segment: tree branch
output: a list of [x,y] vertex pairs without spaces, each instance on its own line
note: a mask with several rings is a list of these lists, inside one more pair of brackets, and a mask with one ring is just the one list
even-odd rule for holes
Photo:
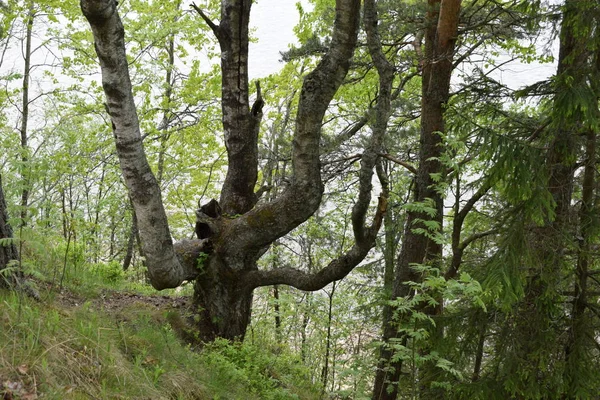
[[374,8],[373,0],[366,0],[365,5],[365,28],[367,32],[370,53],[378,70],[380,87],[370,141],[361,158],[361,167],[359,175],[359,191],[358,198],[353,207],[351,217],[355,242],[351,249],[344,255],[330,262],[328,266],[313,275],[291,268],[284,268],[265,271],[250,271],[246,277],[251,283],[252,287],[280,284],[286,284],[302,290],[314,291],[318,290],[332,282],[343,278],[359,264],[366,256],[375,243],[376,236],[382,224],[383,217],[387,209],[387,198],[380,195],[376,213],[370,226],[366,226],[366,218],[371,198],[372,185],[371,181],[387,128],[387,124],[391,113],[391,96],[394,68],[387,60],[381,48],[381,44],[377,30],[377,14]]
[[221,254],[228,257],[247,258],[251,253],[258,254],[259,250],[290,231],[308,219],[320,206],[323,189],[319,156],[322,121],[330,102],[347,74],[356,43],[360,13],[360,0],[336,0],[336,15],[330,48],[315,69],[305,77],[300,96],[293,143],[292,156],[293,173],[289,187],[272,202],[256,206],[240,217],[231,221],[229,228],[223,235],[221,242],[223,247]]
[[200,16],[211,29],[219,41],[221,40],[221,31],[220,26],[214,23],[195,3],[191,3],[191,5],[190,5]]
[[171,236],[158,184],[149,166],[142,144],[138,117],[135,106],[124,44],[124,28],[117,10],[117,2],[113,0],[81,0],[80,5],[84,15],[90,24],[95,42],[95,49],[99,59],[102,73],[102,83],[106,98],[106,107],[112,121],[117,153],[119,158],[123,175],[137,218],[140,236],[151,283],[157,290],[179,286],[183,280],[190,278],[190,273],[179,261],[175,253]]
[[402,166],[412,173],[415,174],[417,173],[417,169],[412,165],[407,162],[398,159],[388,154],[384,153],[380,153],[379,155],[384,158],[394,163]]
[[[247,272],[243,279],[253,288],[281,284],[289,285],[303,291],[315,291],[321,289],[330,283],[344,278],[364,259],[372,247],[372,244],[368,241],[356,241],[350,250],[342,256],[330,262],[326,267],[315,273],[309,273],[293,268],[279,268],[268,270],[256,270]],[[387,210],[387,199],[380,195],[378,208],[372,226],[378,230],[381,224],[384,215]]]

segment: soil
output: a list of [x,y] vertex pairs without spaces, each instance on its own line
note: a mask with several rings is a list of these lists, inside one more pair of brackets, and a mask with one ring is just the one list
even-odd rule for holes
[[[106,311],[112,313],[120,313],[123,309],[136,303],[140,303],[157,309],[166,311],[174,309],[185,309],[189,304],[189,299],[185,297],[174,297],[156,294],[150,295],[145,295],[134,293],[109,290],[104,289],[97,298],[92,299],[91,302],[94,308]],[[77,308],[84,304],[88,299],[64,288],[59,291],[55,289],[55,301],[62,307],[69,309]],[[50,289],[50,285],[46,283],[37,281],[36,284]]]

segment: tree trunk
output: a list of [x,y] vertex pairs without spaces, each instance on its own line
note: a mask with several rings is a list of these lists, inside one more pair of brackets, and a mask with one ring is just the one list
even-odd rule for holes
[[30,1],[26,18],[26,31],[24,59],[24,71],[22,83],[22,104],[20,133],[21,143],[21,164],[20,168],[22,189],[21,194],[20,226],[25,226],[27,222],[27,210],[29,199],[31,179],[29,161],[30,163],[28,137],[29,105],[29,90],[31,66],[32,44],[32,38],[33,24],[35,16],[34,5],[33,1]]
[[[394,299],[411,295],[411,288],[405,283],[409,281],[418,282],[422,279],[412,268],[412,264],[430,264],[439,262],[442,255],[442,246],[431,238],[414,231],[415,228],[425,228],[419,221],[433,220],[439,225],[439,230],[429,233],[434,236],[441,231],[443,216],[443,198],[436,190],[433,175],[441,176],[443,169],[439,159],[443,150],[440,132],[444,132],[444,107],[449,98],[450,82],[453,68],[452,63],[461,6],[461,0],[429,0],[425,32],[425,47],[422,76],[421,128],[420,139],[419,164],[415,181],[415,202],[421,203],[431,201],[436,214],[433,218],[426,214],[412,211],[408,212],[403,241],[397,261],[392,297]],[[398,393],[398,384],[402,368],[402,360],[392,362],[392,351],[386,350],[382,357],[383,368],[379,368],[376,375],[373,396],[373,400],[396,400]],[[384,324],[383,342],[387,343],[392,338],[396,337],[397,325],[389,318]]]
[[273,289],[273,300],[274,304],[275,334],[277,344],[281,345],[283,343],[282,338],[282,327],[281,316],[280,305],[279,286],[274,284]]
[[[560,35],[560,46],[552,113],[553,137],[546,155],[547,189],[554,201],[554,218],[549,215],[544,224],[533,231],[529,243],[533,255],[523,299],[519,303],[511,336],[522,338],[511,346],[511,353],[506,356],[520,360],[504,373],[524,377],[514,385],[527,391],[552,378],[549,371],[540,371],[539,366],[560,355],[561,346],[548,346],[561,340],[557,330],[552,328],[556,323],[554,316],[563,309],[559,304],[562,275],[569,260],[565,250],[573,244],[573,220],[571,212],[579,135],[583,130],[586,123],[585,110],[572,102],[571,98],[562,96],[577,90],[586,90],[587,78],[582,72],[588,68],[590,54],[588,45],[593,28],[584,25],[589,11],[585,3],[575,0],[566,0]],[[588,170],[587,179],[593,179]]]
[[[167,45],[166,49],[168,58],[168,62],[166,67],[165,82],[165,91],[163,95],[163,100],[165,104],[165,108],[161,122],[158,129],[160,133],[160,143],[158,155],[157,174],[157,179],[159,187],[162,187],[164,178],[165,155],[167,150],[167,144],[170,137],[168,130],[170,126],[172,112],[171,107],[172,96],[174,83],[173,80],[173,72],[175,65],[175,33],[170,33],[167,39]],[[176,9],[179,10],[181,4],[180,1],[176,3]]]
[[332,329],[333,307],[333,300],[335,292],[336,286],[336,282],[334,282],[331,291],[328,295],[329,300],[328,305],[327,332],[325,345],[326,345],[325,349],[324,364],[322,371],[321,380],[323,386],[322,389],[322,393],[324,396],[327,387],[329,375],[329,361],[331,349],[332,336],[331,327]]
[[243,281],[237,278],[235,274],[223,273],[230,268],[217,257],[210,257],[204,270],[196,281],[194,287],[193,303],[200,318],[195,325],[198,331],[199,337],[202,341],[211,341],[218,337],[230,340],[243,340],[251,317],[252,295],[253,288]]
[[[596,168],[597,164],[597,143],[596,128],[589,127],[586,136],[584,167],[582,186],[581,205],[579,212],[579,231],[577,237],[578,253],[574,281],[574,296],[567,339],[565,346],[565,356],[566,366],[564,374],[566,385],[565,398],[574,398],[588,385],[591,378],[582,373],[589,370],[590,354],[589,348],[596,345],[594,329],[590,321],[587,310],[588,304],[596,302],[589,298],[588,287],[589,271],[594,261],[592,257],[592,247],[597,232],[596,219],[597,184]],[[600,75],[600,47],[597,43],[593,51],[593,64],[591,70],[592,80],[597,82]],[[600,98],[600,88],[596,82],[596,98]],[[600,109],[595,108],[596,118],[600,115]]]
[[14,271],[3,271],[10,265],[11,261],[17,260],[19,259],[17,247],[14,242],[12,229],[8,221],[7,207],[4,195],[2,181],[0,176],[0,258],[0,288],[13,287],[16,283],[18,272]]
[[128,270],[130,266],[133,259],[134,250],[134,246],[138,229],[137,226],[137,219],[134,210],[132,206],[131,225],[130,231],[128,239],[126,251],[122,266],[124,271]]

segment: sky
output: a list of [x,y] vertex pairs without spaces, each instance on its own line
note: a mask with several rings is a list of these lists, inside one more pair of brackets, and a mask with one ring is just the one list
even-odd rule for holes
[[[260,78],[276,72],[282,67],[279,51],[287,50],[290,43],[297,43],[292,28],[297,24],[299,17],[296,6],[297,0],[259,0],[252,5],[250,24],[259,43],[251,43],[249,55],[249,70],[250,78]],[[554,63],[546,64],[534,63],[528,64],[513,62],[494,74],[494,78],[514,89],[528,85],[544,79],[554,74],[556,67]],[[307,0],[300,1],[306,9],[310,6]],[[554,45],[553,51],[557,57],[557,49]]]
[[255,29],[254,33],[259,39],[258,43],[251,43],[249,50],[249,75],[251,79],[263,77],[276,72],[284,65],[278,61],[281,59],[279,52],[287,50],[290,43],[296,43],[293,28],[297,23],[299,19],[299,15],[296,6],[297,0],[260,0],[252,5],[250,21],[251,29]]

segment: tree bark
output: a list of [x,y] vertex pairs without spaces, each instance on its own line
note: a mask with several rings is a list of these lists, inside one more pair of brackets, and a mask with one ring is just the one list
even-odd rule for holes
[[196,278],[197,270],[182,265],[176,257],[158,185],[148,163],[143,149],[137,113],[135,108],[124,45],[124,29],[117,11],[117,2],[113,0],[82,0],[80,4],[84,15],[90,24],[94,36],[96,52],[100,61],[103,88],[107,99],[107,106],[112,122],[118,156],[125,183],[136,213],[141,240],[151,283],[157,289],[176,287],[185,280]]
[[27,223],[27,209],[29,202],[30,186],[31,182],[30,169],[29,163],[30,163],[28,136],[29,108],[29,90],[31,66],[32,47],[32,37],[33,25],[35,17],[34,3],[30,0],[26,20],[26,30],[24,60],[24,70],[22,84],[22,98],[21,121],[20,131],[21,145],[21,164],[20,168],[22,189],[21,194],[20,226],[25,226]]
[[[443,218],[443,199],[435,187],[434,174],[440,176],[444,171],[439,159],[443,150],[441,133],[445,131],[444,120],[444,108],[449,98],[450,82],[453,69],[453,58],[461,6],[461,0],[429,0],[425,32],[425,46],[422,75],[421,123],[419,163],[415,180],[415,202],[431,201],[436,213],[433,218],[424,213],[408,211],[403,241],[397,261],[392,295],[393,299],[412,295],[411,290],[406,281],[419,282],[422,278],[411,268],[412,264],[427,264],[439,262],[443,253],[441,244],[422,234],[415,232],[415,228],[427,228],[419,222],[433,219],[441,230]],[[396,400],[398,393],[398,384],[402,368],[402,360],[392,362],[392,352],[388,350],[382,353],[382,359],[376,375],[373,396],[373,400]],[[397,325],[389,318],[384,324],[383,342],[388,343],[391,338],[397,337]],[[438,232],[430,232],[434,235]]]
[[553,135],[546,157],[547,190],[551,194],[555,204],[553,217],[549,216],[543,225],[533,231],[529,245],[533,255],[524,295],[518,305],[512,335],[521,339],[511,346],[511,353],[506,357],[514,357],[520,361],[513,364],[512,369],[504,373],[516,373],[524,378],[516,384],[528,390],[549,378],[548,372],[539,372],[539,366],[554,356],[560,347],[547,345],[558,340],[555,330],[548,329],[556,323],[552,317],[557,311],[556,301],[560,294],[563,269],[568,262],[565,251],[573,242],[571,202],[572,203],[579,134],[584,132],[586,120],[585,111],[562,95],[576,90],[585,90],[587,77],[581,72],[586,70],[589,64],[588,42],[593,29],[584,25],[587,11],[585,3],[574,0],[566,0],[560,35],[560,45],[557,72],[555,80],[555,94],[551,111]]
[[[587,308],[589,304],[594,302],[590,297],[588,285],[589,271],[593,264],[592,251],[592,246],[597,228],[595,224],[596,207],[595,202],[597,183],[596,169],[597,161],[597,134],[595,128],[587,127],[583,179],[582,183],[581,206],[579,212],[579,226],[577,238],[577,244],[578,250],[574,281],[574,296],[565,346],[565,363],[564,380],[566,384],[564,399],[576,397],[578,393],[585,392],[589,379],[579,372],[589,368],[590,357],[589,346],[595,346],[593,329]],[[597,82],[600,75],[600,47],[597,43],[592,51],[593,59],[591,70],[591,80],[596,83],[592,86],[596,93],[596,99],[600,98],[600,86]],[[594,110],[597,119],[600,115],[600,110],[597,106]]]
[[13,240],[13,234],[12,229],[8,221],[7,207],[3,189],[2,181],[0,176],[0,240],[3,240],[0,244],[0,288],[14,287],[17,282],[18,272],[16,271],[3,271],[9,266],[11,261],[18,260],[19,258],[17,247]]
[[226,178],[221,193],[220,203],[224,213],[231,215],[243,214],[251,209],[256,204],[256,197],[254,191],[258,174],[258,136],[260,124],[262,117],[262,98],[257,100],[254,107],[250,108],[248,78],[248,50],[249,40],[248,31],[250,12],[252,2],[248,0],[222,0],[221,5],[221,20],[219,26],[214,31],[219,41],[221,53],[222,91],[222,102],[223,124],[225,143],[228,156],[228,168]]
[[122,266],[123,270],[127,271],[129,268],[133,259],[134,249],[134,245],[136,237],[138,231],[137,224],[137,219],[134,210],[132,206],[132,211],[131,226],[127,243],[126,251]]

